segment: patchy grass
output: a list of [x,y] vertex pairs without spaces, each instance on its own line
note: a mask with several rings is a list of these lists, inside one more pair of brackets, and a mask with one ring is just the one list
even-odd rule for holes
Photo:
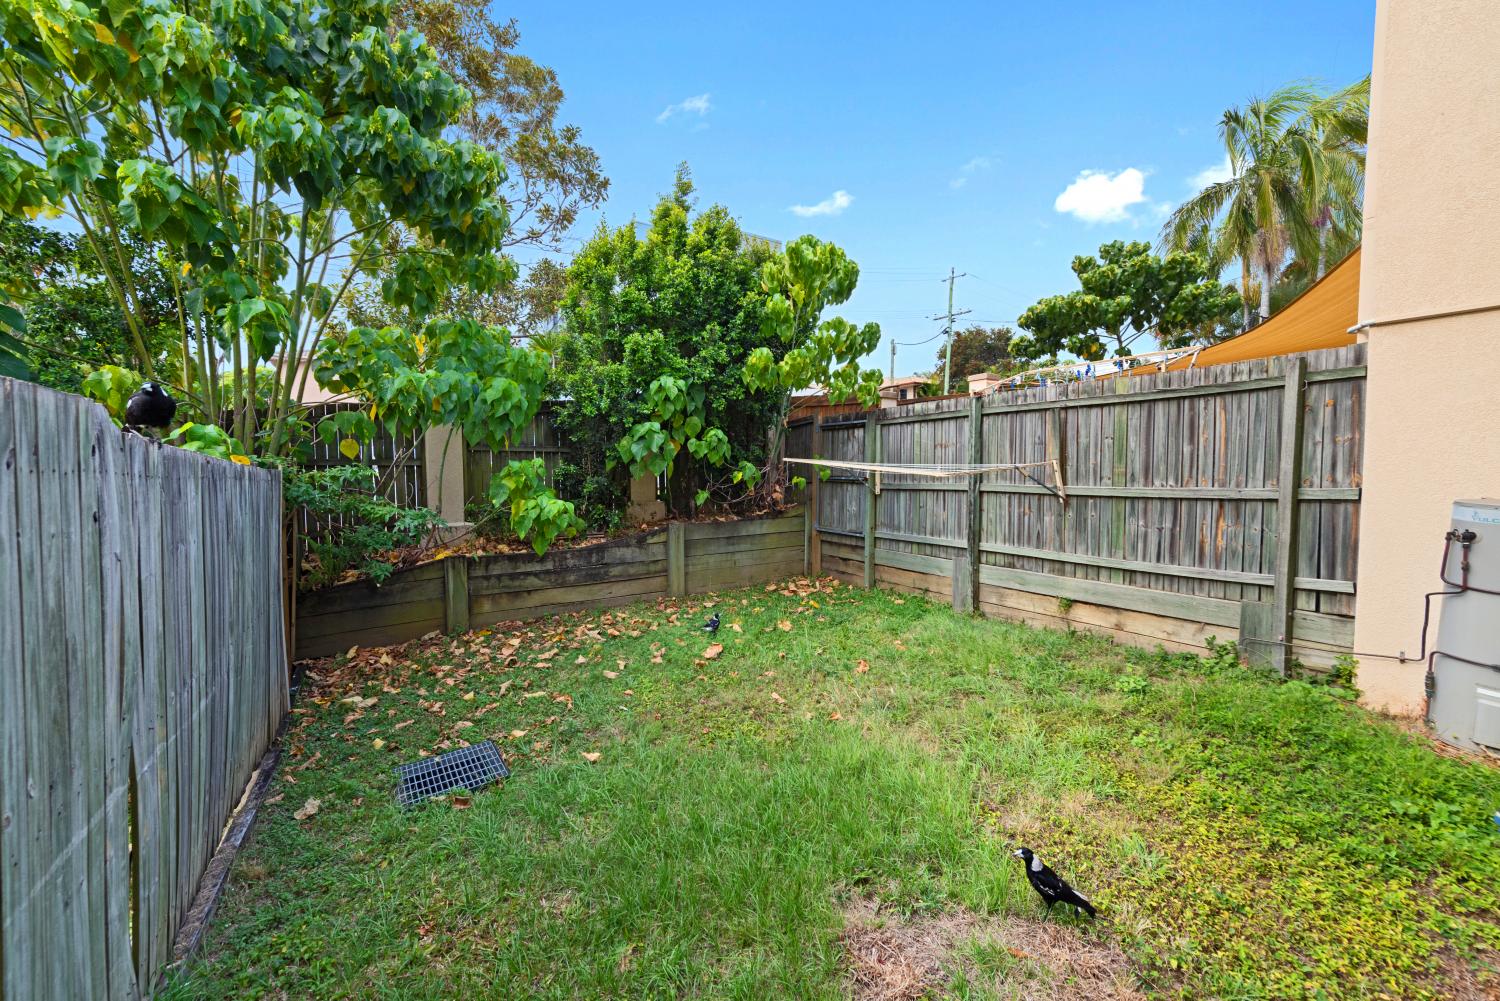
[[[808,582],[468,635],[325,663],[290,727],[283,766],[198,963],[168,987],[166,998],[816,998],[869,997],[1495,998],[1500,919],[1500,769],[1435,754],[1424,741],[1306,682],[1275,683],[1223,662],[1129,651],[1098,639],[961,616],[925,600]],[[393,802],[395,764],[486,736],[498,740],[515,774],[501,787],[403,812]],[[1098,922],[1043,912],[1010,849],[1030,846],[1101,906]],[[698,628],[710,605],[724,617],[715,656]]]

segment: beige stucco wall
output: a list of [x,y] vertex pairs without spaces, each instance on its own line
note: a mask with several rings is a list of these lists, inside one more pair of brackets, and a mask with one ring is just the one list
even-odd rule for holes
[[[1415,714],[1422,710],[1424,665],[1369,654],[1417,653],[1420,642],[1423,593],[1438,588],[1437,569],[1453,499],[1500,496],[1500,57],[1500,5],[1494,0],[1381,0],[1377,5],[1359,321],[1368,325],[1369,364],[1356,629],[1360,684],[1369,703],[1389,711]],[[1459,310],[1478,310],[1464,315],[1389,323]]]

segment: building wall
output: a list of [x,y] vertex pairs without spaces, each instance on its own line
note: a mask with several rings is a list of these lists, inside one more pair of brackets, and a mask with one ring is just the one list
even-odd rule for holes
[[[1370,347],[1355,649],[1361,652],[1359,678],[1368,702],[1387,711],[1414,714],[1422,712],[1424,665],[1371,654],[1418,653],[1423,593],[1437,588],[1442,541],[1454,499],[1500,496],[1500,109],[1500,21],[1494,0],[1379,0],[1377,7],[1359,318]],[[1469,309],[1460,316],[1434,316]]]

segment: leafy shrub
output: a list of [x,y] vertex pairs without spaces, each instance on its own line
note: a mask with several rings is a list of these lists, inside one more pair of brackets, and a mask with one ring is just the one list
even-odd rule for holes
[[368,467],[349,465],[316,470],[285,469],[284,494],[287,505],[305,508],[317,527],[306,539],[307,552],[313,557],[311,569],[304,568],[300,585],[305,590],[331,585],[352,569],[378,582],[384,581],[395,568],[392,552],[421,542],[432,530],[445,524],[434,511],[424,508],[402,508],[373,493],[377,473]]
[[217,425],[188,422],[182,425],[164,440],[187,451],[196,452],[235,462],[242,465],[249,465],[251,461],[241,443]]
[[1356,676],[1358,665],[1357,659],[1351,653],[1340,653],[1336,657],[1326,679],[1327,683],[1331,686],[1345,690],[1357,699],[1360,693],[1356,683]]
[[1241,656],[1237,645],[1233,642],[1219,642],[1216,637],[1210,636],[1204,641],[1209,653],[1202,660],[1204,672],[1210,675],[1224,673],[1241,667]]
[[490,482],[490,498],[497,508],[509,511],[511,528],[518,537],[530,543],[538,555],[543,554],[558,537],[573,537],[586,526],[576,515],[573,503],[558,499],[546,485],[544,460],[536,459],[512,461],[495,473]]

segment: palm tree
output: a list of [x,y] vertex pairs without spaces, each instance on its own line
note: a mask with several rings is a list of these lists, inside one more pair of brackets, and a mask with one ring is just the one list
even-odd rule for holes
[[1362,200],[1369,118],[1370,79],[1368,75],[1351,86],[1318,101],[1309,109],[1308,120],[1321,141],[1328,168],[1326,186],[1321,192],[1311,191],[1319,242],[1315,276],[1320,279],[1326,272],[1330,240],[1337,246],[1351,247],[1359,242],[1362,226]]
[[1240,263],[1245,326],[1249,325],[1248,304],[1252,273],[1260,280],[1260,320],[1269,317],[1271,291],[1289,251],[1304,259],[1316,259],[1328,225],[1357,226],[1363,173],[1363,136],[1359,121],[1368,119],[1368,81],[1363,81],[1363,101],[1359,98],[1361,84],[1325,98],[1303,84],[1290,84],[1224,113],[1219,128],[1232,176],[1207,187],[1172,213],[1164,227],[1162,242],[1167,249],[1196,249],[1221,268],[1238,259]]

